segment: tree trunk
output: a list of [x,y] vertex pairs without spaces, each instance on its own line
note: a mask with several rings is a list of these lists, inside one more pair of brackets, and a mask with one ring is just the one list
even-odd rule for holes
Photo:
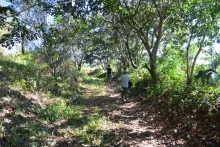
[[82,62],[81,64],[81,61],[78,65],[77,70],[80,71],[81,71]]
[[190,47],[193,35],[193,29],[192,27],[191,33],[187,46],[186,53],[186,57],[187,67],[185,68],[187,68],[186,72],[186,76],[187,80],[186,79],[187,90],[191,85],[190,70],[190,61],[189,57]]
[[146,67],[150,74],[152,79],[152,83],[155,87],[156,85],[157,84],[159,80],[156,69],[156,59],[152,58],[150,60],[150,64],[149,62],[150,66],[149,64],[148,66],[146,62]]
[[190,67],[189,63],[190,65],[189,60],[189,48],[187,48],[186,56],[187,64],[186,77],[187,78],[186,83],[187,87],[190,87],[191,83],[190,74]]
[[190,78],[191,80],[189,81],[193,81],[192,80],[193,75],[196,62],[199,55],[201,53],[203,44],[205,39],[205,35],[204,35],[200,43],[199,49],[195,56],[193,61],[191,70],[190,74]]
[[134,63],[132,58],[130,49],[128,41],[129,41],[129,37],[128,35],[126,40],[125,45],[127,49],[129,60],[131,64],[134,69],[137,69],[137,67]]
[[153,85],[156,85],[158,82],[158,76],[156,70],[156,58],[155,60],[154,58],[150,60],[150,70],[149,71],[152,78]]
[[80,71],[81,71],[81,68],[83,63],[83,59],[82,57],[78,63],[77,61],[77,70]]
[[56,65],[52,65],[52,74],[56,81],[57,77]]
[[24,36],[22,32],[21,35],[21,48],[22,54],[25,54],[24,45]]

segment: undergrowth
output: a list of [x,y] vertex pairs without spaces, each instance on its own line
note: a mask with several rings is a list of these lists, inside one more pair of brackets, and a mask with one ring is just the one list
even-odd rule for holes
[[[77,92],[80,88],[78,83],[83,82],[78,80],[80,76],[84,76],[83,83],[89,87],[93,87],[96,89],[101,89],[104,84],[103,79],[93,78],[84,74],[79,74],[72,70],[64,70],[55,78],[50,74],[46,65],[33,62],[33,59],[22,59],[16,56],[12,58],[2,57],[0,60],[0,97],[3,98],[0,104],[1,115],[4,117],[0,119],[0,145],[7,146],[30,146],[34,147],[41,146],[53,146],[53,142],[60,142],[55,138],[67,138],[66,137],[70,138],[74,137],[76,140],[72,143],[78,145],[83,144],[93,146],[102,146],[105,142],[106,138],[108,138],[109,132],[106,128],[102,127],[106,123],[108,122],[107,118],[100,114],[99,109],[95,107],[88,108],[82,104],[84,104],[83,100],[71,101],[77,97],[82,97],[84,93],[82,88],[82,93]],[[30,93],[30,97],[26,97],[25,93]],[[31,98],[37,96],[37,99]]]

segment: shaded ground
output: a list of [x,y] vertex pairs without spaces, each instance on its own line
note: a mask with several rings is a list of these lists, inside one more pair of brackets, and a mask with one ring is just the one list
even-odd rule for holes
[[[88,90],[89,95],[87,99],[84,99],[84,103],[88,106],[98,106],[103,114],[104,114],[113,122],[113,126],[108,126],[109,128],[114,127],[113,129],[114,137],[115,135],[114,142],[110,145],[115,146],[124,146],[155,147],[163,147],[168,144],[165,140],[164,136],[160,132],[163,127],[163,123],[154,123],[153,121],[156,115],[148,114],[147,108],[143,105],[136,99],[130,98],[128,102],[123,102],[120,98],[120,90],[117,84],[114,84],[110,86],[105,86],[106,95],[99,96],[93,95],[95,94]],[[176,141],[169,144],[175,143],[175,145],[185,143],[180,140]]]
[[[113,143],[109,146],[117,146],[152,147],[193,147],[216,147],[220,146],[219,139],[219,119],[216,120],[216,125],[209,124],[209,120],[205,116],[204,118],[200,116],[186,119],[184,115],[179,117],[171,116],[164,114],[158,110],[143,104],[138,99],[134,98],[130,98],[128,102],[123,102],[120,98],[120,91],[118,85],[114,83],[112,86],[105,85],[105,94],[101,94],[97,93],[92,89],[87,89],[88,94],[87,98],[83,100],[85,105],[89,107],[94,106],[98,106],[103,114],[107,116],[113,123],[111,126],[106,126],[113,130],[114,138]],[[194,120],[186,123],[189,120]]]
[[[174,116],[164,115],[159,109],[155,109],[148,105],[144,105],[136,98],[130,98],[128,102],[123,102],[120,98],[120,91],[118,85],[114,83],[110,86],[105,85],[104,87],[98,85],[94,86],[88,84],[83,87],[81,98],[76,102],[84,107],[79,109],[82,117],[74,117],[64,120],[53,121],[50,123],[43,121],[37,113],[38,110],[42,110],[48,102],[46,97],[43,95],[35,95],[31,93],[22,93],[21,91],[11,88],[6,85],[0,87],[0,139],[0,146],[49,146],[72,147],[88,146],[123,147],[207,147],[216,147],[220,146],[218,142],[219,134],[219,119],[216,119],[216,125],[211,124],[211,127],[206,117],[200,116],[197,118],[190,118],[193,119],[199,119],[193,123],[189,122],[189,124],[184,126],[186,120],[185,116],[176,117]],[[94,125],[102,121],[101,125],[97,127]],[[107,121],[101,120],[103,115]]]
[[[52,109],[44,109],[49,101],[46,101],[47,97],[43,95],[35,95],[31,93],[23,93],[15,89],[3,86],[4,87],[0,87],[0,146],[3,147],[26,147],[35,146],[39,147],[46,146],[67,147],[65,146],[77,147],[86,145],[86,143],[90,143],[90,141],[94,141],[98,142],[101,141],[98,137],[104,137],[109,134],[103,130],[99,129],[94,123],[99,123],[103,117],[96,115],[97,111],[90,107],[89,114],[86,113],[87,108],[83,106],[79,106],[73,107],[75,112],[83,113],[82,116],[74,115],[66,119],[59,119],[51,121],[46,121],[43,119],[45,115],[49,118],[54,115],[55,115],[53,111],[49,112],[49,116],[47,111]],[[80,135],[80,130],[85,131],[85,134],[81,133]],[[91,128],[87,127],[91,125]],[[94,133],[96,135],[93,138]],[[99,143],[93,143],[94,145]],[[100,144],[105,144],[101,142]],[[55,99],[52,100],[55,101]]]

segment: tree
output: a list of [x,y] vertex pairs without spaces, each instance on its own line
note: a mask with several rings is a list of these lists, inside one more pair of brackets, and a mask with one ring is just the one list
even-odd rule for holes
[[40,56],[47,64],[50,67],[52,76],[55,78],[56,81],[58,74],[58,67],[63,63],[69,58],[70,58],[70,53],[66,45],[66,44],[69,40],[68,39],[64,34],[66,32],[62,32],[56,28],[49,28],[47,31],[47,28],[43,28],[42,26],[41,31],[42,29],[43,38],[42,47],[40,48],[41,56]]
[[218,3],[211,0],[206,1],[192,0],[191,0],[187,3],[176,3],[176,9],[172,13],[171,17],[173,18],[171,19],[170,19],[174,25],[174,34],[180,37],[178,37],[178,38],[182,44],[182,46],[186,46],[186,56],[185,54],[186,62],[186,82],[187,88],[191,86],[195,68],[197,60],[201,52],[207,50],[204,48],[213,45],[216,40],[218,33],[219,10],[218,8],[217,10]]
[[119,23],[123,25],[125,24],[129,26],[136,33],[144,47],[147,53],[148,57],[146,63],[146,67],[151,75],[152,81],[155,85],[158,82],[159,78],[157,72],[157,55],[162,38],[163,34],[164,22],[168,15],[168,11],[171,6],[171,2],[169,1],[164,1],[162,2],[154,0],[150,1],[144,1],[140,0],[138,1],[120,1],[106,2],[107,7],[115,16]]
[[88,53],[88,51],[89,45],[87,41],[87,37],[88,36],[80,34],[82,35],[80,35],[75,37],[70,47],[71,53],[71,58],[75,66],[77,67],[78,71],[82,71],[81,70],[82,65],[86,62],[86,56]]
[[[21,43],[21,45],[22,53],[24,53],[24,48],[25,42],[29,40],[33,40],[37,39],[38,29],[39,23],[37,26],[36,22],[41,23],[36,19],[36,15],[39,19],[39,16],[42,17],[42,11],[40,7],[40,1],[26,0],[27,1],[14,0],[16,1],[12,1],[12,4],[6,7],[2,7],[0,8],[2,12],[5,12],[0,16],[2,20],[2,21],[0,25],[9,31],[5,34],[3,34],[0,40],[2,44],[2,46],[10,49],[16,44]],[[42,21],[45,22],[45,21],[46,20]],[[7,12],[9,11],[10,13]]]

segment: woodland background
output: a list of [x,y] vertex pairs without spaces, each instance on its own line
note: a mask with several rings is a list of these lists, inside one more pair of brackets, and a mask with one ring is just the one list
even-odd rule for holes
[[[175,146],[172,141],[181,140],[180,146],[218,146],[220,139],[219,133],[220,99],[220,89],[219,84],[220,80],[220,50],[219,46],[220,24],[220,2],[216,0],[113,0],[76,0],[72,1],[66,0],[2,0],[0,4],[0,41],[2,46],[0,56],[0,116],[0,146],[47,146],[72,145],[105,146],[118,145],[116,139],[122,135],[111,130],[100,131],[103,124],[113,127],[112,120],[108,118],[106,114],[117,100],[113,101],[106,101],[106,107],[110,103],[109,109],[104,109],[99,101],[111,99],[111,94],[106,95],[105,90],[113,89],[113,95],[118,93],[117,80],[126,66],[133,83],[130,93],[132,102],[139,102],[141,107],[147,108],[140,111],[161,118],[149,124],[164,122],[160,136],[153,135],[155,140],[165,140],[156,145]],[[116,87],[109,87],[105,85],[105,69],[109,63],[113,69],[113,80]],[[135,117],[148,122],[150,117],[144,120],[145,116],[140,117],[135,115]],[[104,97],[100,100],[95,98],[100,94]],[[120,145],[129,146],[130,144],[123,142]],[[13,50],[13,54],[6,54],[9,50]],[[94,99],[88,100],[93,94]],[[94,107],[90,105],[98,104]]]

